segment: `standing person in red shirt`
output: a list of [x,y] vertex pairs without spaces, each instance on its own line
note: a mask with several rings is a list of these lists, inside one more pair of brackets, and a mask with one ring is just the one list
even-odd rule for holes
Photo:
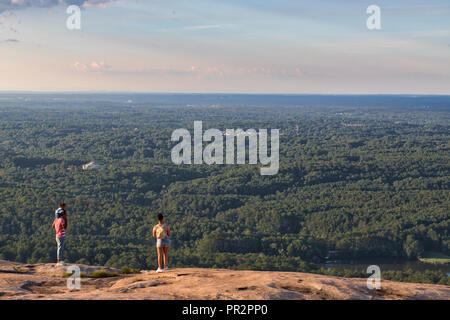
[[65,244],[66,231],[67,225],[66,213],[65,211],[59,216],[61,217],[55,217],[52,227],[56,231],[57,253],[57,262],[56,266],[64,266],[66,265],[64,261],[63,260],[63,252]]
[[164,256],[164,270],[166,271],[169,269],[167,265],[168,263],[168,250],[170,246],[170,228],[164,222],[164,217],[160,212],[157,216],[159,223],[153,227],[153,237],[157,239],[157,245],[156,243],[157,248],[158,260],[158,269],[155,271],[159,273],[164,271],[161,267],[163,258]]

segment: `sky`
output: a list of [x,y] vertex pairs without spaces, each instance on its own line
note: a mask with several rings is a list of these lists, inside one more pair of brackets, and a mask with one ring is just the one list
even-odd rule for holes
[[[344,0],[88,0],[0,0],[0,91],[69,91],[243,93],[348,94],[450,94],[450,1],[446,0]],[[65,11],[71,3],[80,6],[81,30],[67,29],[66,22],[70,15]],[[368,30],[366,22],[370,15],[366,11],[371,4],[380,7],[381,30]]]

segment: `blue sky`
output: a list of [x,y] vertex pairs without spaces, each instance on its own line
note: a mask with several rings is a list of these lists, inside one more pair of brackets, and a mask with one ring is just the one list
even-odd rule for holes
[[[312,1],[270,0],[116,0],[65,1],[59,0],[0,0],[0,90],[75,91],[203,92],[296,93],[369,93],[450,94],[450,2],[441,0],[419,1],[414,0],[380,1],[351,0],[343,1],[316,0]],[[67,6],[73,2],[81,6],[81,30],[66,29]],[[368,30],[366,26],[366,8],[374,4],[381,8],[381,30]]]

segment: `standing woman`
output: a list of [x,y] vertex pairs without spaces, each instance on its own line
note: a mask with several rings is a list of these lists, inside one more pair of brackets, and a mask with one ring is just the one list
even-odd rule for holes
[[159,273],[163,272],[163,270],[161,267],[161,263],[164,256],[164,271],[169,269],[167,265],[168,263],[168,250],[170,246],[170,228],[164,224],[164,217],[160,212],[157,217],[159,223],[153,227],[153,237],[157,239],[157,245],[156,243],[158,258],[158,269],[155,271]]
[[52,225],[52,228],[55,229],[56,233],[57,251],[57,262],[56,266],[64,266],[66,265],[64,261],[63,260],[63,252],[65,244],[66,231],[67,225],[66,215],[65,210],[63,214],[62,212],[59,216],[56,216]]

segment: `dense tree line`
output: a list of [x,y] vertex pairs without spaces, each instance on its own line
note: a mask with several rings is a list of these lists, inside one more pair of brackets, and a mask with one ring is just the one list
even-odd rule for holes
[[[342,258],[383,257],[417,258],[427,250],[450,254],[449,217],[450,182],[449,161],[449,112],[446,108],[427,109],[409,106],[385,108],[333,106],[194,106],[151,106],[144,102],[129,105],[112,101],[76,101],[61,103],[43,99],[32,103],[0,102],[0,259],[31,262],[54,261],[55,242],[51,225],[54,210],[60,201],[67,202],[69,214],[67,261],[121,267],[154,268],[156,252],[151,234],[157,212],[162,212],[173,230],[171,266],[219,267],[266,270],[319,271],[329,250],[338,250]],[[171,132],[180,127],[192,128],[194,120],[203,120],[203,128],[280,128],[282,133],[280,144],[280,172],[274,176],[261,176],[258,166],[196,165],[175,165],[170,162]],[[106,165],[105,170],[83,171],[81,165],[93,160]],[[389,278],[415,282],[420,275],[391,273]],[[424,276],[424,282],[443,283],[442,277]]]

